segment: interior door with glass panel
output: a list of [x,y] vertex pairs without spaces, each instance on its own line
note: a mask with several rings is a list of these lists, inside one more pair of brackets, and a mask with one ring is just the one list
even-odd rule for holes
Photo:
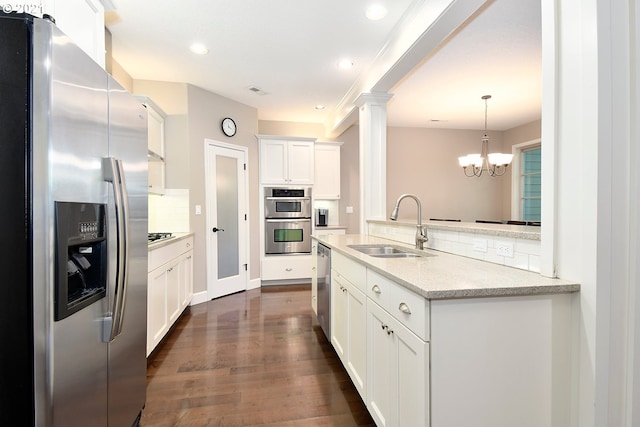
[[248,223],[246,217],[246,175],[245,166],[247,153],[245,149],[207,140],[205,147],[205,159],[207,231],[207,292],[210,299],[247,289],[247,246],[246,242]]

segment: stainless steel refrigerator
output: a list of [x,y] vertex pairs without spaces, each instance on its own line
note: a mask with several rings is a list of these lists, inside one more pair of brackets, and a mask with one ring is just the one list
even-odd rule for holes
[[136,426],[146,399],[147,171],[147,111],[50,21],[21,14],[0,14],[0,229],[2,238],[0,258],[0,425],[80,427],[99,426]]

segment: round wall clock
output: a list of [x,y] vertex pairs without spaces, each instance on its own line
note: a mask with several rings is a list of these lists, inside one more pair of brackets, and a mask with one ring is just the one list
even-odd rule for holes
[[235,135],[237,130],[236,122],[232,119],[227,117],[223,119],[221,123],[221,127],[223,132],[226,136],[231,137]]

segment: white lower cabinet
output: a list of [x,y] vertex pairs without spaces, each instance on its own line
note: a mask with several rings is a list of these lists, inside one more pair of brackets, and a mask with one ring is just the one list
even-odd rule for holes
[[261,279],[264,281],[270,281],[302,279],[310,279],[314,274],[312,267],[312,255],[296,255],[270,256],[264,257],[261,262]]
[[366,383],[366,295],[333,269],[332,274],[332,299],[331,340],[334,347],[362,398],[365,399]]
[[368,356],[367,391],[367,408],[378,426],[427,426],[429,405],[428,390],[428,344],[413,333],[374,302],[368,299],[367,310],[367,352]]
[[188,237],[149,251],[149,266],[147,298],[147,356],[152,352],[184,310],[191,300],[193,293],[193,237]]
[[[575,424],[572,401],[574,367],[571,355],[575,344],[576,294],[560,294],[429,300],[390,279],[379,270],[362,264],[333,250],[332,255],[332,344],[378,427],[428,426],[433,427],[509,427],[566,426]],[[364,309],[366,324],[361,323]]]
[[147,356],[149,355],[157,343],[161,340],[168,328],[167,301],[167,271],[163,268],[159,268],[148,274],[147,305]]
[[331,312],[332,318],[331,341],[348,374],[378,426],[429,426],[429,359],[428,328],[429,306],[427,301],[359,263],[333,251],[332,256]]

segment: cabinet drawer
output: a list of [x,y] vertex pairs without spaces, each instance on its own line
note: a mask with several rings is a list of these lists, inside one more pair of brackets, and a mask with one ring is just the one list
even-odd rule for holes
[[150,250],[148,256],[148,272],[152,271],[164,264],[188,251],[193,249],[194,240],[192,236],[173,241],[172,242],[158,248]]
[[261,264],[261,280],[282,280],[295,279],[312,278],[312,261],[311,256],[302,255],[302,256],[293,255],[293,256],[274,257],[264,258]]
[[332,250],[331,264],[331,268],[363,292],[366,293],[366,267]]
[[379,274],[369,269],[367,272],[367,296],[383,308],[419,337],[424,340],[429,342],[429,305],[428,300]]

